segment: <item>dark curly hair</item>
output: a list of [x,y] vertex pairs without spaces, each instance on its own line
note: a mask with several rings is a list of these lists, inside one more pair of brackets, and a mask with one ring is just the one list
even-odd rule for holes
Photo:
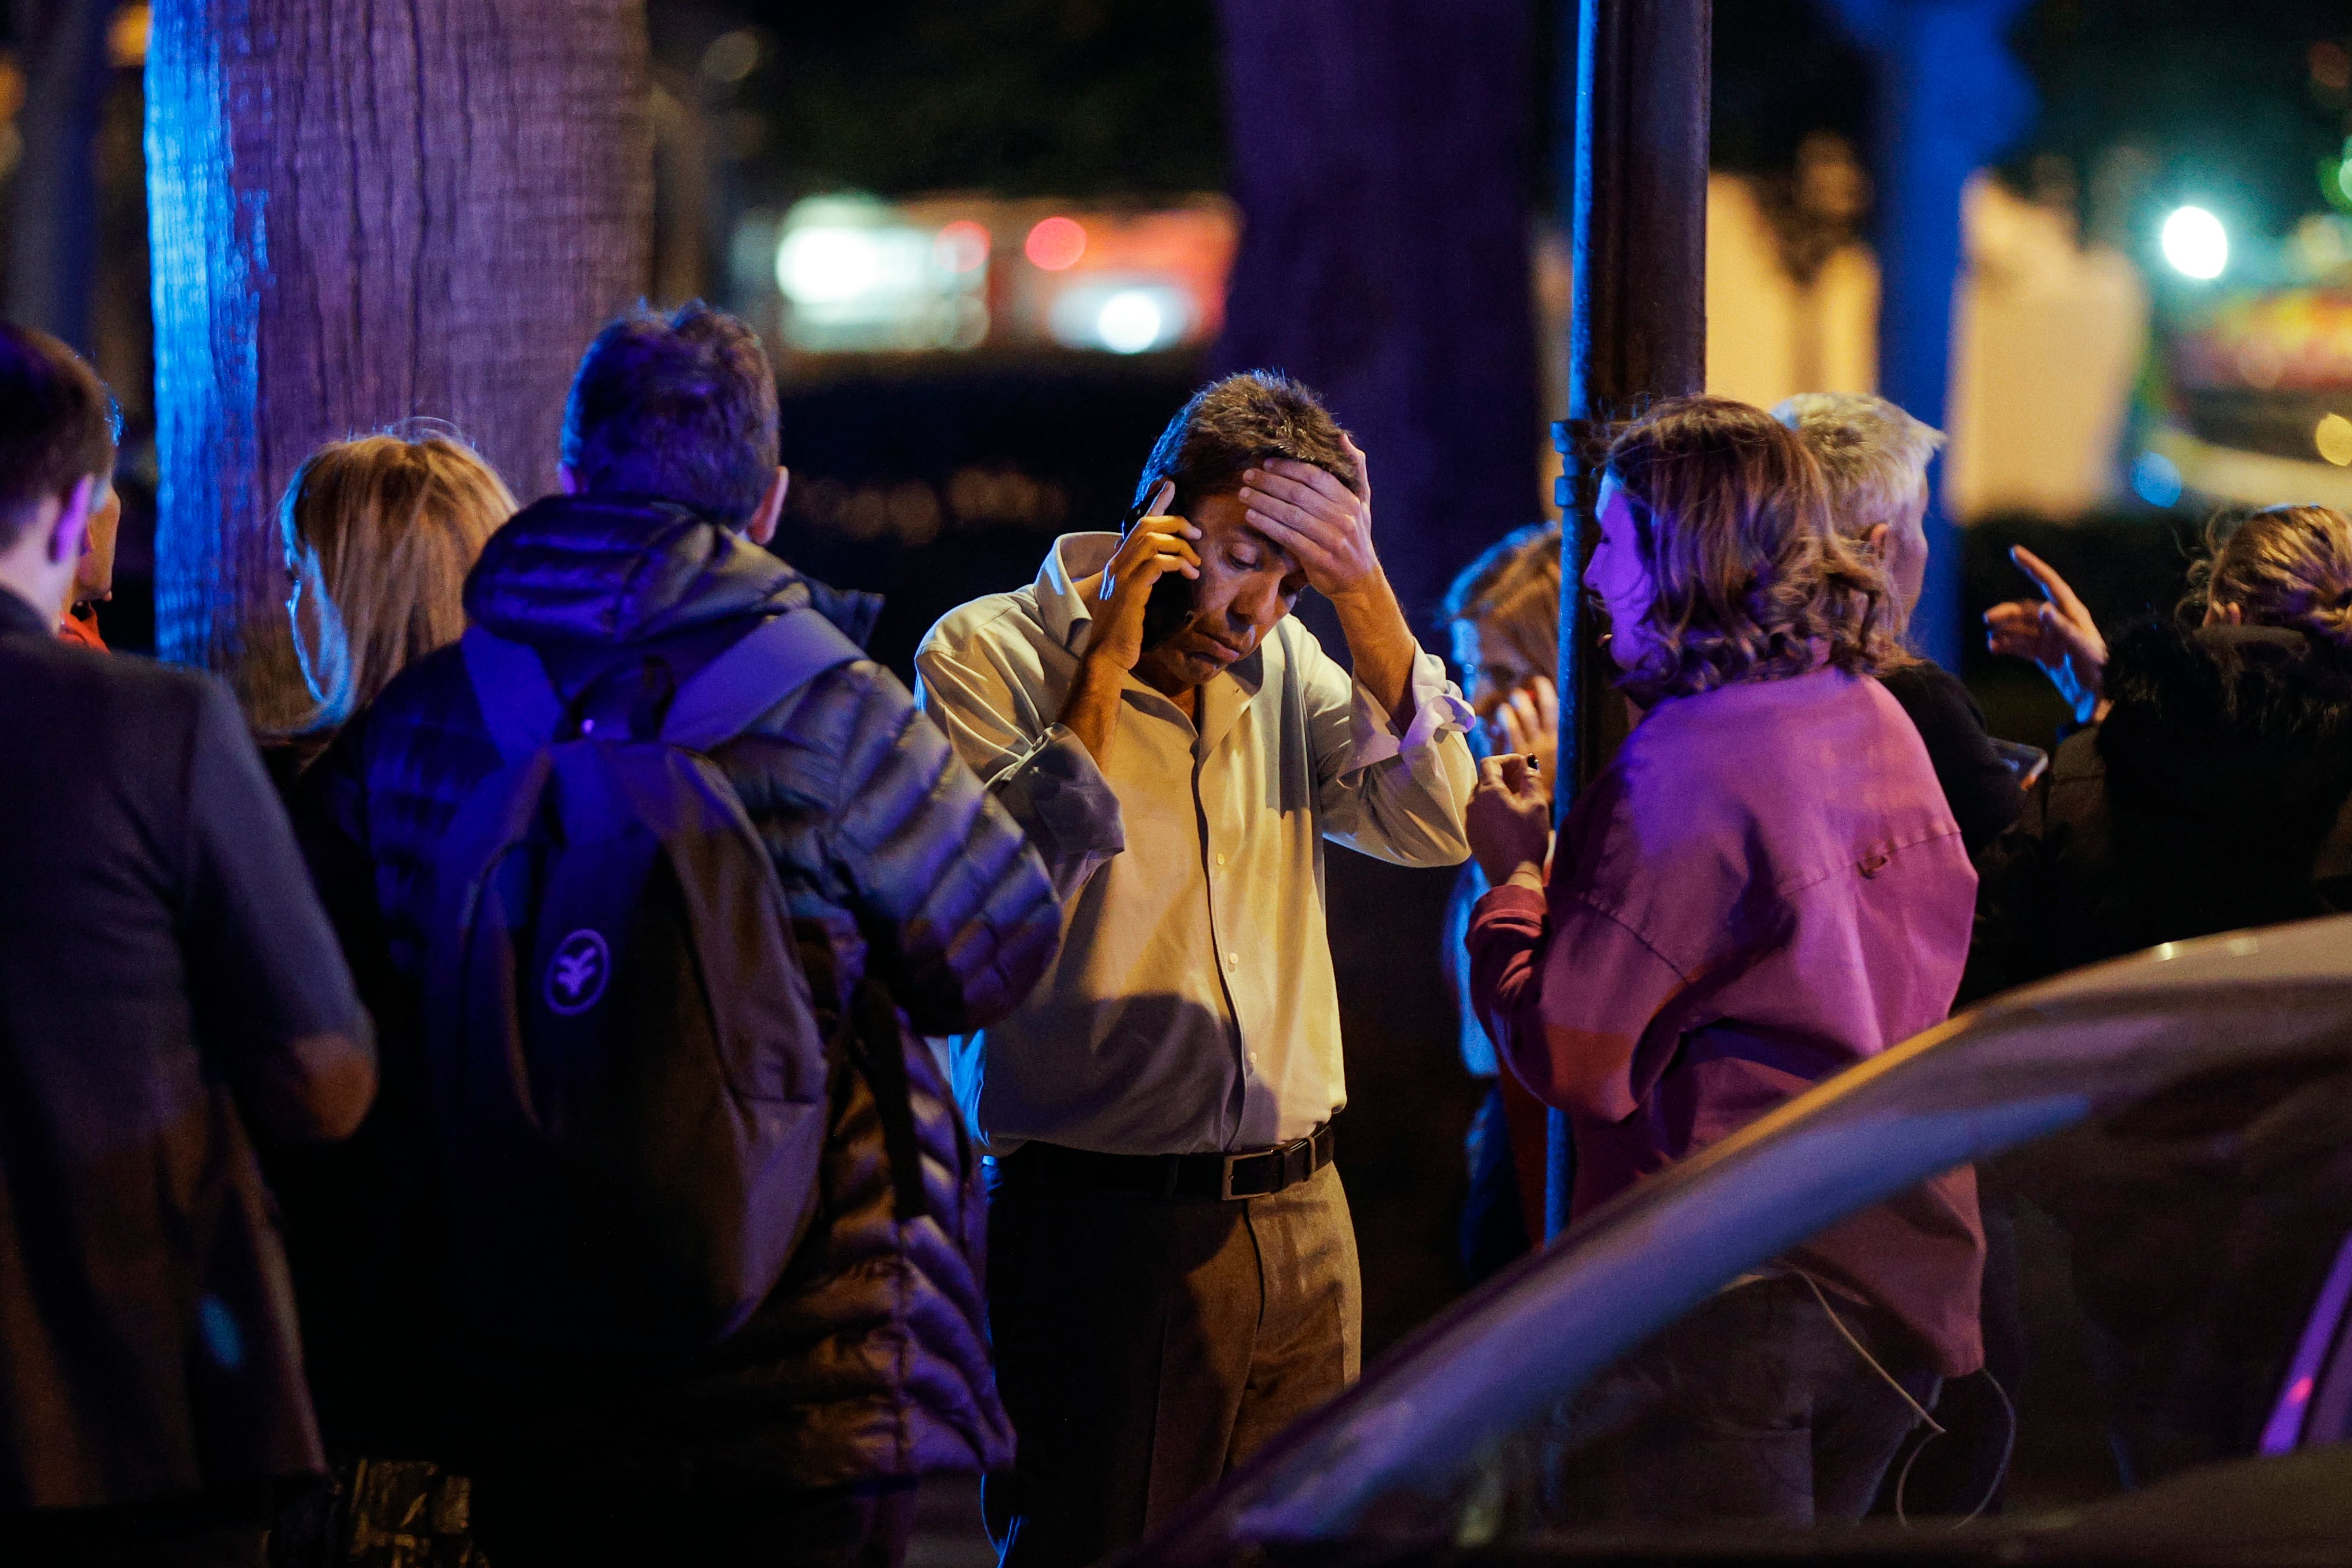
[[1701,396],[1663,401],[1617,432],[1607,451],[1606,470],[1633,506],[1639,552],[1657,591],[1647,618],[1649,650],[1619,684],[1643,706],[1741,682],[1789,678],[1826,666],[1866,675],[1909,662],[1899,643],[1894,597],[1877,563],[1832,528],[1822,474],[1801,438],[1761,410],[1730,399]]

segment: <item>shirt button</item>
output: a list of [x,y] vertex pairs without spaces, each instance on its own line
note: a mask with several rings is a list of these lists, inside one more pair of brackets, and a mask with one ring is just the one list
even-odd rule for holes
[[1230,971],[1238,967],[1238,956],[1234,954],[1229,954],[1226,957],[1226,967]]
[[1246,1060],[1249,1066],[1252,1070],[1255,1070],[1259,1063],[1259,1058],[1257,1052],[1252,1051],[1247,1054]]
[[1226,864],[1227,857],[1224,852],[1218,852],[1215,857],[1215,862],[1220,868]]

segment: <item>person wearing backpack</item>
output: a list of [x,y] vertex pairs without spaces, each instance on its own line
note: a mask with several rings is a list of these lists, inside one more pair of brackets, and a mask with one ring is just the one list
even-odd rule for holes
[[467,635],[404,669],[304,778],[301,815],[314,871],[383,1026],[385,1103],[369,1130],[384,1244],[372,1274],[338,1284],[341,1355],[318,1371],[325,1419],[371,1451],[453,1462],[472,1475],[475,1532],[499,1568],[540,1563],[893,1563],[904,1548],[918,1477],[1003,1465],[1012,1440],[988,1359],[975,1157],[922,1034],[980,1028],[1017,1006],[1057,949],[1060,914],[1041,862],[893,677],[857,652],[876,601],[824,589],[765,552],[785,498],[772,372],[751,329],[697,302],[667,317],[639,310],[607,326],[583,356],[565,413],[561,494],[525,508],[490,539],[467,584]]

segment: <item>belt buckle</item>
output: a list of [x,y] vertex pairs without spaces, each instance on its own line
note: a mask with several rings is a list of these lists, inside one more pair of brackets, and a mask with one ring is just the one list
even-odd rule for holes
[[1234,1190],[1234,1173],[1238,1162],[1252,1155],[1227,1154],[1222,1157],[1219,1197],[1221,1201],[1236,1201],[1252,1195],[1237,1195]]
[[[1315,1140],[1311,1137],[1243,1155],[1224,1155],[1221,1170],[1220,1199],[1229,1201],[1270,1195],[1308,1179],[1314,1173]],[[1236,1194],[1233,1188],[1235,1169],[1240,1161],[1266,1161],[1275,1172],[1274,1184],[1260,1192]]]

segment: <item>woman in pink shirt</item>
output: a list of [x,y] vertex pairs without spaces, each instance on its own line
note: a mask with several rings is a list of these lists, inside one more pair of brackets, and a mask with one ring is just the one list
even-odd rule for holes
[[[1569,1113],[1578,1161],[1572,1210],[1580,1215],[1808,1088],[1945,1019],[1967,954],[1976,879],[1919,737],[1873,674],[1906,657],[1895,638],[1884,578],[1831,527],[1821,474],[1800,441],[1759,410],[1722,398],[1664,402],[1617,436],[1606,465],[1588,582],[1608,614],[1620,686],[1646,713],[1611,764],[1578,799],[1552,854],[1547,805],[1520,757],[1491,758],[1468,814],[1472,847],[1494,884],[1471,923],[1472,995],[1507,1063],[1538,1096]],[[1639,1416],[1576,1459],[1564,1481],[1581,1521],[1675,1522],[1755,1517],[1800,1523],[1862,1515],[1937,1382],[1981,1364],[1977,1310],[1982,1248],[1971,1172],[1960,1170],[1843,1223],[1709,1303],[1610,1375],[1612,1400],[1637,1388]]]

